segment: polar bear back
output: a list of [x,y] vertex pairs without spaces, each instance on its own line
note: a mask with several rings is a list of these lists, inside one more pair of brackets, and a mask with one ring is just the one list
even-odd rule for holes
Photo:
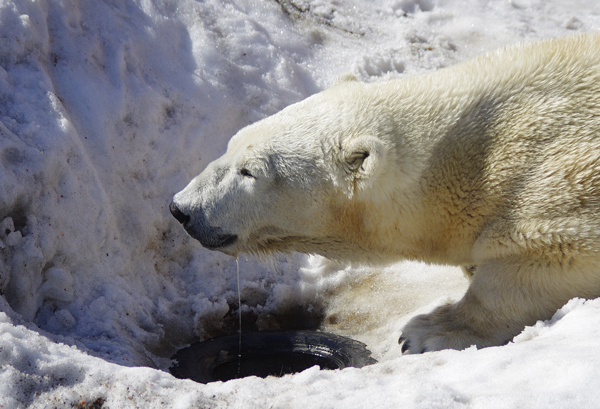
[[477,259],[504,256],[525,251],[553,252],[568,260],[580,253],[596,254],[600,249],[600,100],[600,35],[583,35],[565,39],[520,45],[483,55],[467,62],[433,73],[398,82],[393,98],[398,113],[413,113],[405,122],[404,135],[413,143],[421,143],[424,154],[421,173],[424,208],[429,210],[429,228],[439,234],[437,241],[445,243],[447,253],[462,254],[461,246]]

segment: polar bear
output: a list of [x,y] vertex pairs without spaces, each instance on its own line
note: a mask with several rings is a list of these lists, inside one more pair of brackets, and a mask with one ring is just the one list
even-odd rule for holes
[[343,76],[333,86],[239,131],[230,141],[225,155],[213,162],[174,197],[170,210],[190,235],[207,248],[231,254],[294,251],[319,254],[329,258],[369,264],[383,264],[405,259],[461,266],[473,277],[463,299],[412,319],[401,332],[402,352],[415,353],[451,348],[482,347],[506,344],[527,325],[548,318],[572,297],[600,297],[600,35],[587,35],[515,45],[436,72],[379,83],[363,84],[350,75]]

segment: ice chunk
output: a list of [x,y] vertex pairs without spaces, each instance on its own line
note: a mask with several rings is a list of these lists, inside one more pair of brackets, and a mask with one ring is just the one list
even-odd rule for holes
[[0,221],[0,237],[6,237],[15,230],[13,219],[10,217],[5,218],[1,223]]
[[57,320],[63,327],[67,328],[71,328],[76,324],[76,320],[73,316],[69,311],[65,309],[61,309],[56,312],[55,315],[57,319]]
[[21,241],[22,237],[22,235],[20,231],[11,231],[7,236],[5,240],[6,244],[11,247],[12,247],[16,245]]
[[72,301],[74,296],[73,281],[72,275],[64,269],[57,267],[52,267],[45,272],[46,281],[42,285],[39,291],[43,298],[66,302]]

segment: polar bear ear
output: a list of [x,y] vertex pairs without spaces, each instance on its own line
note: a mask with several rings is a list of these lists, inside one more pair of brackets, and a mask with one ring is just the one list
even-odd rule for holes
[[342,149],[342,155],[345,170],[357,179],[367,179],[373,176],[381,167],[385,158],[386,151],[384,145],[379,139],[369,135],[364,135],[352,139],[345,143]]

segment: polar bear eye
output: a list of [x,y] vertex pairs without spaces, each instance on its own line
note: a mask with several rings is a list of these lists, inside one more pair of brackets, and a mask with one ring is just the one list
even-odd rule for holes
[[247,177],[254,178],[254,177],[251,172],[247,169],[246,168],[242,168],[240,171],[240,174],[245,177]]

